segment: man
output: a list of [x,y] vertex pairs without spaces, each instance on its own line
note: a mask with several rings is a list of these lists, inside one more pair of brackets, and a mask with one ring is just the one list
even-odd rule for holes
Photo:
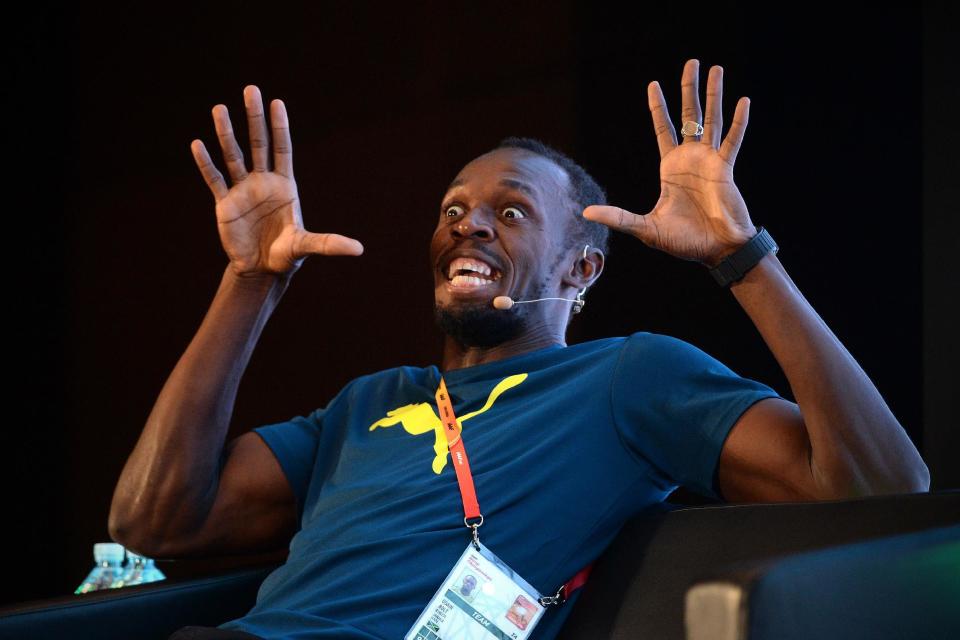
[[[287,116],[281,100],[271,102],[273,165],[268,168],[268,138],[259,90],[245,88],[254,169],[248,173],[224,106],[213,107],[214,120],[233,186],[228,188],[199,139],[191,145],[198,166],[215,196],[219,231],[230,262],[202,326],[165,385],[116,487],[109,519],[112,538],[147,556],[167,557],[264,551],[290,545],[289,559],[264,581],[253,611],[216,629],[186,628],[173,637],[282,637],[300,632],[316,637],[402,638],[431,606],[445,575],[462,585],[466,574],[453,571],[470,549],[472,534],[540,594],[549,596],[604,550],[628,517],[663,500],[679,485],[737,502],[815,500],[928,490],[930,476],[919,454],[866,375],[801,295],[774,254],[766,250],[730,287],[785,371],[798,404],[787,401],[766,385],[739,376],[697,348],[672,337],[644,332],[567,346],[564,337],[569,318],[604,269],[605,226],[634,235],[647,245],[713,269],[759,236],[731,176],[746,126],[749,101],[739,100],[728,136],[721,141],[722,68],[711,68],[702,130],[697,60],[689,60],[682,73],[684,138],[679,145],[658,82],[647,87],[661,158],[661,197],[652,212],[641,216],[604,204],[603,192],[574,162],[535,141],[515,139],[465,165],[444,196],[431,246],[437,322],[446,334],[442,367],[397,367],[351,380],[325,408],[286,422],[259,427],[223,446],[239,381],[262,327],[307,255],[361,255],[356,239],[304,231],[293,173]],[[554,638],[573,602],[538,610],[530,598],[517,598],[496,624],[534,638]],[[482,519],[471,518],[470,478]],[[492,302],[503,295],[515,301],[509,309]]]

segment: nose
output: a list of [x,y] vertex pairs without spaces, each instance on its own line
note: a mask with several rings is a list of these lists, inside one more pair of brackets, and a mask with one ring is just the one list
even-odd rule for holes
[[492,240],[495,236],[494,227],[490,224],[486,215],[477,209],[474,209],[465,214],[452,226],[451,233],[454,238],[461,239],[468,237],[483,240]]

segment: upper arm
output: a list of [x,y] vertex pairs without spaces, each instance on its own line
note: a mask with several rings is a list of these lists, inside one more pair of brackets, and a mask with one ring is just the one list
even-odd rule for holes
[[252,553],[275,550],[287,546],[297,527],[296,499],[288,480],[274,454],[259,435],[252,431],[231,440],[224,450],[215,500],[207,517],[197,531],[182,539],[164,541],[155,556],[164,558],[206,555],[226,555]]
[[729,433],[724,443],[719,460],[718,479],[723,498],[730,502],[771,502],[812,501],[820,498],[811,468],[811,448],[805,425],[798,405],[782,398],[767,398],[755,403],[742,414]]

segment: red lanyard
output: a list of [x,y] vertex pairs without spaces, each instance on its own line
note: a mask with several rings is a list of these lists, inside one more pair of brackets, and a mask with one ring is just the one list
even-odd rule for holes
[[461,435],[461,430],[456,419],[443,378],[441,376],[440,385],[436,392],[436,398],[445,435],[460,487],[465,515],[464,519],[466,526],[471,527],[466,520],[472,518],[481,518],[481,523],[474,526],[474,530],[483,523],[477,499],[471,471]]
[[[480,510],[462,436],[462,430],[456,419],[444,380],[441,375],[439,387],[436,392],[436,400],[441,421],[460,489],[465,516],[463,521],[467,527],[472,529],[473,544],[479,549],[478,527],[483,524],[483,517]],[[556,595],[540,598],[540,605],[562,604],[573,591],[584,584],[593,566],[591,561],[570,580],[559,588]],[[472,524],[466,521],[472,518],[479,518],[479,522]]]

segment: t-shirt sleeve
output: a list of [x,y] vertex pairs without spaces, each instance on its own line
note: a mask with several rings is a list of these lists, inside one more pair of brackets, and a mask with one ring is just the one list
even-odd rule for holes
[[613,376],[611,394],[614,422],[626,447],[635,455],[651,464],[677,485],[716,499],[721,499],[717,471],[721,451],[727,436],[738,419],[751,405],[764,398],[781,397],[776,391],[761,382],[740,376],[718,360],[691,344],[670,336],[639,331],[627,339]]
[[287,421],[260,426],[253,429],[266,443],[277,459],[296,497],[298,520],[302,517],[306,495],[316,458],[317,450],[326,409],[320,408],[304,416],[296,416]]
[[331,425],[325,426],[325,418],[337,403],[343,401],[348,396],[349,390],[355,381],[350,381],[324,408],[319,408],[308,414],[294,417],[286,421],[259,426],[253,429],[266,443],[277,459],[289,482],[297,502],[298,521],[302,518],[308,490],[316,466],[318,449],[323,431],[331,429]]

